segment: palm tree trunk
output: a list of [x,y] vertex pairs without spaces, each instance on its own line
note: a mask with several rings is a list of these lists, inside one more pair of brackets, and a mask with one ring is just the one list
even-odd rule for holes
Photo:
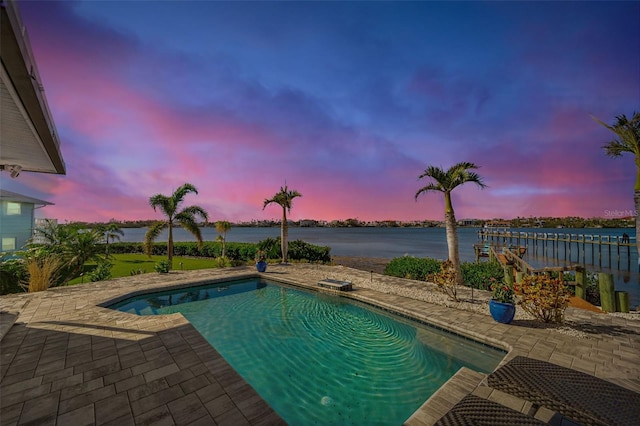
[[174,247],[173,238],[173,227],[171,223],[172,222],[169,222],[168,229],[168,245],[167,245],[169,269],[170,270],[172,269],[173,253],[173,245]]
[[282,262],[287,264],[288,258],[287,254],[288,248],[288,226],[286,212],[286,208],[283,207],[283,214],[281,226],[281,242]]
[[459,285],[463,284],[462,273],[461,273],[459,253],[457,230],[455,215],[452,205],[451,198],[451,194],[445,191],[445,225],[449,259],[452,263],[456,272],[456,284]]

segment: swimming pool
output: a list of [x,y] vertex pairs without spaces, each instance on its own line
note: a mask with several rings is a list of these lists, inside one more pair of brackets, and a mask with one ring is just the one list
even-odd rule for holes
[[145,315],[182,313],[227,361],[289,425],[363,425],[400,425],[463,365],[483,373],[492,371],[504,356],[504,352],[342,297],[285,286],[255,278],[244,280],[136,296],[110,306],[121,311]]

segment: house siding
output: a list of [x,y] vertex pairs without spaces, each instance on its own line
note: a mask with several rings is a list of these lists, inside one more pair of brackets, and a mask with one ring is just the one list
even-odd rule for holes
[[19,250],[24,247],[27,242],[33,235],[34,217],[34,204],[30,203],[16,203],[20,205],[20,214],[8,214],[9,204],[17,202],[13,201],[6,201],[0,201],[0,240],[6,238],[16,238],[15,250]]

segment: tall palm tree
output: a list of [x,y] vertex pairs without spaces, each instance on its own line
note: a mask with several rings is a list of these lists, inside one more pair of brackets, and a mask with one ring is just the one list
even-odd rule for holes
[[469,162],[462,162],[454,165],[446,171],[439,167],[433,166],[428,166],[418,179],[429,178],[433,181],[416,192],[415,196],[416,201],[421,194],[433,191],[441,192],[444,194],[445,206],[445,224],[449,259],[452,263],[455,270],[456,280],[456,284],[462,284],[462,275],[460,267],[458,240],[455,213],[452,205],[451,192],[457,187],[465,183],[470,182],[476,183],[481,189],[486,187],[481,177],[476,173],[470,170],[478,169],[478,166]]
[[167,249],[169,268],[172,269],[173,251],[173,228],[176,226],[181,226],[195,236],[197,240],[199,249],[202,247],[202,237],[200,229],[195,217],[200,216],[206,222],[208,219],[208,214],[202,207],[195,205],[186,207],[179,211],[180,206],[186,195],[192,192],[198,194],[197,190],[192,184],[186,183],[175,190],[171,196],[166,196],[162,194],[157,194],[150,197],[149,202],[154,211],[159,208],[166,217],[166,220],[155,222],[149,229],[145,235],[145,252],[150,256],[152,252],[152,243],[164,229],[168,229],[168,238]]
[[220,239],[222,244],[222,248],[221,257],[225,257],[226,234],[231,228],[232,226],[230,222],[226,221],[217,221],[215,224],[216,230],[220,235]]
[[[636,167],[636,178],[634,186],[634,207],[636,212],[640,212],[640,113],[634,112],[633,116],[630,121],[624,114],[616,117],[616,122],[611,125],[609,125],[594,117],[596,121],[617,135],[618,138],[609,142],[602,147],[605,151],[606,155],[613,158],[620,157],[624,153],[630,153],[634,156],[634,160]],[[640,222],[636,214],[636,243],[638,252],[640,255]]]
[[280,205],[283,210],[283,214],[281,224],[281,240],[282,262],[287,263],[288,259],[287,255],[288,243],[288,234],[287,211],[291,211],[293,198],[303,196],[298,191],[294,190],[289,191],[286,185],[280,188],[280,191],[275,194],[271,199],[264,199],[263,210],[270,204],[273,203]]

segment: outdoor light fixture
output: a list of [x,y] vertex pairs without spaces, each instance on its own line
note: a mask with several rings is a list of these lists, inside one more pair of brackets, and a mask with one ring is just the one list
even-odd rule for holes
[[22,169],[22,166],[18,165],[0,165],[1,169],[4,170],[8,171],[10,174],[11,178],[16,178],[19,176]]

